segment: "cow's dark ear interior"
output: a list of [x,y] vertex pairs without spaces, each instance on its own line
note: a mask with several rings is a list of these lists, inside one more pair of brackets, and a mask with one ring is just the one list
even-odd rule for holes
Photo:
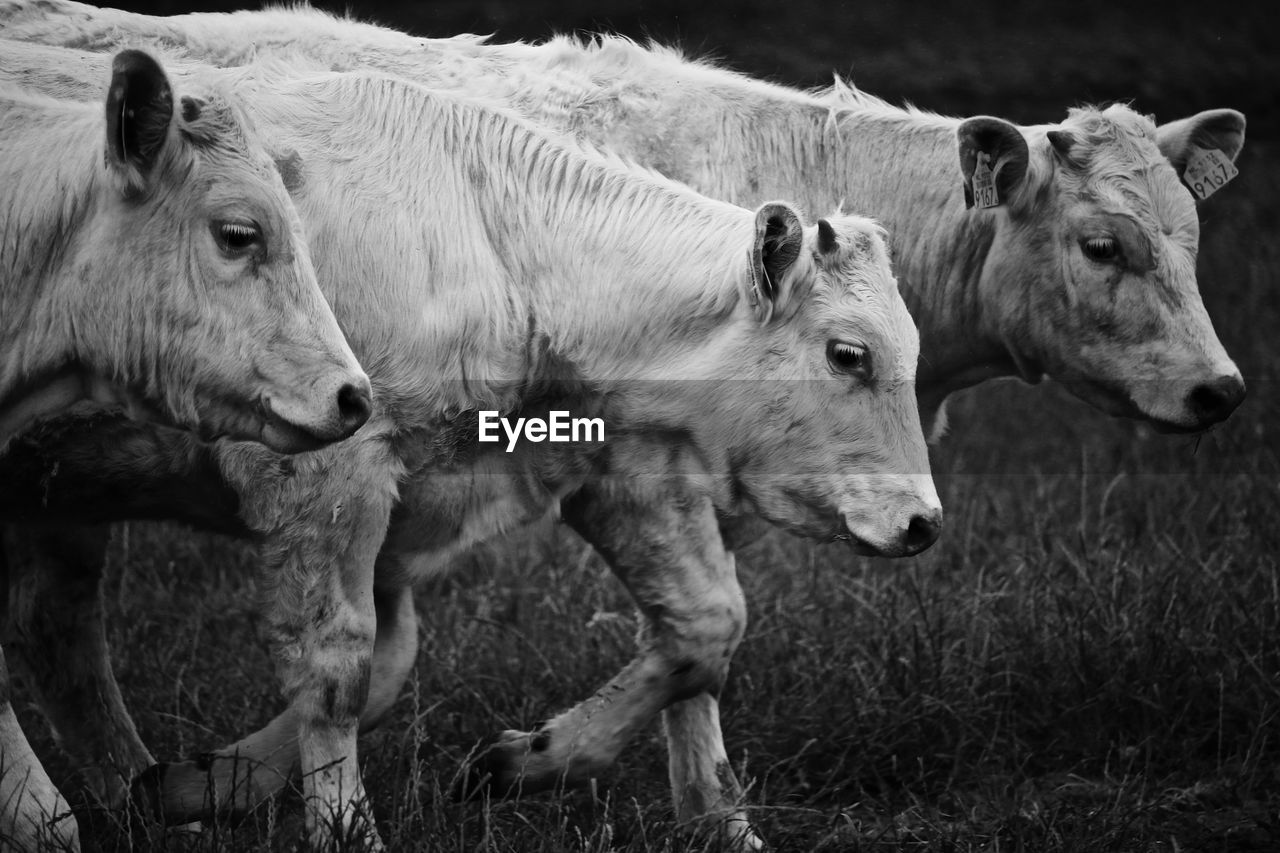
[[166,145],[170,138],[170,128],[174,118],[174,97],[165,72],[154,58],[142,51],[126,50],[114,56],[106,103],[106,163],[117,176],[126,195],[143,195],[151,189]]

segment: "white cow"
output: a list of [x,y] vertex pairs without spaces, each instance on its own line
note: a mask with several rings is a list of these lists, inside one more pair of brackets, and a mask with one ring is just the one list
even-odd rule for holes
[[[1109,413],[1142,417],[1166,431],[1200,430],[1228,416],[1245,394],[1240,374],[1217,339],[1198,292],[1193,268],[1199,229],[1191,196],[1178,180],[1198,147],[1234,160],[1243,145],[1244,117],[1232,110],[1215,110],[1160,126],[1124,107],[1075,110],[1060,124],[1024,127],[990,117],[956,119],[896,108],[839,83],[820,95],[765,83],[666,51],[608,37],[587,45],[564,37],[543,45],[491,45],[473,35],[436,41],[299,9],[155,18],[55,0],[0,4],[0,25],[17,38],[103,48],[142,38],[189,57],[235,66],[262,55],[282,55],[337,68],[367,67],[504,101],[550,127],[608,146],[718,197],[747,203],[779,194],[821,211],[848,199],[887,224],[905,297],[922,333],[922,352],[917,381],[923,419],[935,435],[943,430],[942,404],[949,393],[990,378],[1013,375],[1035,382],[1047,374]],[[525,791],[551,785],[559,778],[559,751],[542,751],[526,762],[531,737],[509,732],[491,758],[500,787],[524,772]],[[685,754],[691,743],[717,743],[715,698],[703,694],[676,707],[701,724],[669,726],[673,755]],[[972,177],[980,160],[991,166],[996,207],[973,207]],[[393,536],[382,560],[414,563],[413,542]],[[606,541],[590,519],[568,518],[590,542]],[[382,621],[386,638],[414,636],[413,628]],[[741,543],[754,533],[734,523],[728,544]],[[187,506],[180,514],[207,523],[209,513]],[[716,783],[702,800],[732,799]]]
[[99,72],[100,86],[111,80],[104,104],[63,103],[12,85],[0,90],[0,320],[0,445],[36,419],[84,398],[120,399],[144,414],[200,430],[202,435],[260,439],[278,451],[292,452],[348,437],[370,413],[369,385],[319,291],[293,208],[273,163],[253,140],[235,106],[216,90],[176,100],[164,72],[148,54],[127,50]]
[[[267,54],[299,58],[336,69],[375,68],[429,85],[497,99],[544,125],[606,146],[714,197],[750,204],[774,196],[795,197],[806,209],[827,210],[849,200],[887,225],[906,297],[923,335],[920,394],[928,424],[949,392],[998,376],[1015,375],[1034,382],[1047,374],[1105,412],[1142,418],[1170,431],[1199,431],[1227,417],[1244,396],[1243,381],[1215,335],[1197,291],[1194,264],[1199,228],[1190,194],[1177,180],[1198,148],[1235,160],[1244,142],[1244,117],[1233,110],[1213,110],[1160,126],[1124,107],[1073,110],[1062,124],[1021,127],[988,116],[960,120],[892,106],[840,82],[817,95],[759,81],[665,49],[605,36],[586,43],[564,36],[543,44],[490,44],[475,36],[429,40],[307,9],[152,17],[60,0],[0,2],[0,31],[11,38],[100,49],[145,40],[192,59],[230,67]],[[980,158],[992,166],[997,207],[972,209],[971,178]]]
[[[625,702],[590,701],[549,726],[539,741],[546,758],[574,758],[573,777],[611,762],[627,739],[670,703],[719,689],[744,626],[743,602],[716,520],[747,509],[804,536],[849,539],[861,552],[895,556],[917,553],[937,537],[941,516],[915,407],[916,330],[897,292],[880,228],[859,217],[837,216],[805,229],[789,206],[768,202],[753,215],[597,153],[561,143],[502,112],[391,78],[354,74],[282,79],[273,68],[249,70],[237,86],[262,130],[283,153],[325,290],[377,387],[381,412],[364,432],[338,449],[299,459],[283,474],[278,460],[255,448],[225,444],[202,456],[235,491],[243,524],[260,538],[277,587],[271,620],[290,709],[263,731],[196,764],[169,766],[157,798],[167,817],[184,820],[214,808],[244,808],[301,769],[314,837],[354,820],[362,792],[354,753],[357,726],[388,707],[414,658],[414,637],[374,634],[415,624],[407,584],[450,553],[559,510],[607,528],[618,555],[612,562],[648,617],[642,654],[606,690],[635,697]],[[42,640],[23,648],[42,685],[97,677],[104,708],[119,702],[108,672],[89,672],[101,654],[59,656],[94,644],[83,628],[67,626],[49,592],[65,586],[55,566],[24,578],[15,620]],[[606,441],[520,444],[514,451],[476,441],[481,410],[545,417],[559,409],[603,419]],[[64,742],[107,748],[93,757],[137,772],[153,763],[120,710],[87,726],[54,700],[52,716]],[[687,806],[720,781],[725,749],[690,749],[676,793]],[[378,559],[401,478],[421,484],[396,511],[391,534],[427,557],[414,562]],[[11,43],[0,73],[75,65]],[[697,802],[698,814],[736,806],[729,796]],[[52,655],[46,645],[51,624],[70,631]],[[43,477],[56,506],[63,475]],[[148,440],[143,429],[113,447]],[[30,601],[53,605],[36,619]],[[185,450],[160,465],[187,464]],[[646,560],[629,556],[643,542]]]
[[[82,399],[122,401],[139,417],[186,426],[210,438],[222,435],[259,440],[288,453],[345,438],[370,414],[370,387],[318,288],[294,209],[278,174],[225,92],[216,89],[177,99],[162,68],[146,53],[126,50],[98,69],[106,100],[90,104],[60,102],[10,86],[0,86],[0,447],[37,419],[60,412]],[[79,833],[65,801],[32,752],[13,712],[6,661],[0,651],[0,837],[4,848],[77,847]]]

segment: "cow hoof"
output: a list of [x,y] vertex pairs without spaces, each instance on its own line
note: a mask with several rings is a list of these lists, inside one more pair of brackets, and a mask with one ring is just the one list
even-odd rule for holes
[[454,788],[455,799],[468,799],[480,796],[503,798],[541,792],[553,788],[560,780],[560,775],[548,763],[551,734],[545,730],[530,733],[506,729],[493,743],[479,751]]
[[206,754],[186,761],[154,764],[136,776],[130,785],[130,804],[144,817],[165,826],[178,827],[209,819],[212,811],[207,794],[212,754]]
[[519,781],[520,756],[524,754],[525,748],[522,743],[527,737],[522,733],[509,730],[504,732],[492,743],[476,750],[473,758],[469,761],[457,780],[452,791],[453,798],[458,801],[491,797],[507,797]]
[[129,803],[134,811],[151,821],[162,822],[164,780],[167,768],[167,764],[154,764],[135,776],[129,786]]

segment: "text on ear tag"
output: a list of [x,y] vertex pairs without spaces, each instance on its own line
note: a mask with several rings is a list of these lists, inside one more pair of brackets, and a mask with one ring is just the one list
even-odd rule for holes
[[990,165],[990,157],[989,153],[978,151],[976,157],[976,163],[972,179],[972,188],[974,205],[981,209],[996,207],[1000,204],[996,189],[994,178]]
[[1193,153],[1188,159],[1183,175],[1183,180],[1196,196],[1202,200],[1206,199],[1240,173],[1233,163],[1221,150],[1193,147]]

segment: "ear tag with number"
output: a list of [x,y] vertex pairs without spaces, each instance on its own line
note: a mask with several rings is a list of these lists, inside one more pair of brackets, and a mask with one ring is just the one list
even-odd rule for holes
[[1238,170],[1229,158],[1220,150],[1194,147],[1192,155],[1188,158],[1182,179],[1198,198],[1202,200],[1206,199],[1238,174]]
[[981,151],[977,153],[975,169],[972,178],[972,188],[974,205],[980,209],[993,208],[1000,204],[996,189],[994,178],[990,165],[990,154]]

